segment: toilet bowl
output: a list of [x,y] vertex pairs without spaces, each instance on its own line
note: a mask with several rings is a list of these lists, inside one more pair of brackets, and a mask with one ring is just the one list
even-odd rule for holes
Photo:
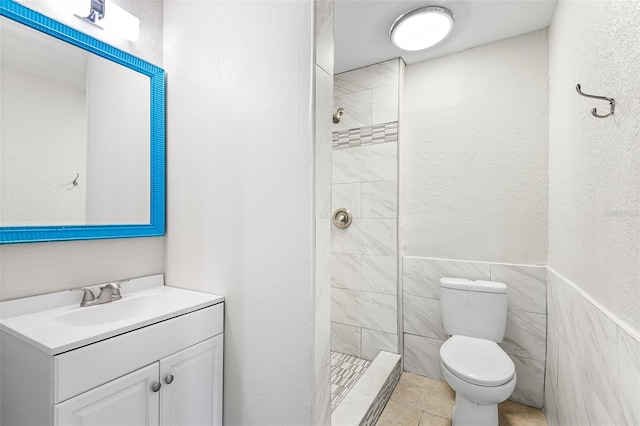
[[514,364],[507,354],[494,342],[487,340],[463,336],[453,336],[442,345],[440,352],[441,368],[446,381],[456,391],[455,408],[453,422],[455,426],[478,425],[498,425],[498,415],[497,404],[507,399],[515,388],[517,377]]
[[440,364],[444,378],[456,393],[453,420],[454,426],[498,426],[498,404],[508,398],[515,389],[517,378],[513,361],[497,344],[503,340],[506,325],[507,307],[507,286],[502,283],[454,278],[442,278],[440,298],[444,332],[451,336],[440,348]]

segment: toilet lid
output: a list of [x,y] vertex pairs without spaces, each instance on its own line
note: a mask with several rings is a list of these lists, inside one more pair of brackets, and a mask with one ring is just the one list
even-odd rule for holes
[[510,380],[515,375],[515,366],[509,356],[493,341],[464,336],[454,335],[441,346],[440,353],[441,360],[450,371],[463,380],[472,383],[484,386],[498,386]]

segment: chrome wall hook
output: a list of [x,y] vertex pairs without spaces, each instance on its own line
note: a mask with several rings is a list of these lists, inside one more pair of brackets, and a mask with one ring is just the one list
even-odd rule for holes
[[344,108],[338,108],[338,109],[334,115],[333,116],[333,123],[337,124],[338,123],[339,123],[344,113]]
[[76,177],[72,182],[73,186],[76,187],[78,186],[78,182],[77,181],[79,177],[79,173],[78,172]]
[[614,114],[615,110],[615,99],[602,96],[589,95],[581,91],[581,84],[576,84],[576,90],[580,95],[591,98],[608,101],[610,105],[610,113],[605,115],[598,114],[596,108],[593,108],[591,111],[592,115],[598,118],[605,118],[610,116]]

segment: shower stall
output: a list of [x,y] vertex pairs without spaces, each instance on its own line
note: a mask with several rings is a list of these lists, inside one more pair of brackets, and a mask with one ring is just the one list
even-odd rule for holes
[[[400,58],[335,75],[332,143],[332,201],[333,223],[331,237],[331,287],[332,296],[331,319],[331,367],[332,417],[337,424],[344,420],[343,413],[354,411],[351,400],[365,399],[361,393],[374,386],[376,395],[370,399],[371,405],[358,419],[348,419],[359,424],[373,424],[387,400],[400,375],[401,321],[401,301],[399,287],[398,234],[398,133],[404,64]],[[374,384],[366,382],[380,368],[385,369],[387,380]]]

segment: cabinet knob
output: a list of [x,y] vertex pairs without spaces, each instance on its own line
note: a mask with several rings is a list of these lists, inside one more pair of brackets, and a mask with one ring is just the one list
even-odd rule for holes
[[169,375],[165,377],[165,383],[167,384],[171,384],[173,382],[174,378],[174,376],[173,375]]
[[159,391],[161,387],[161,383],[160,382],[156,382],[152,384],[151,389],[153,392],[157,392]]

